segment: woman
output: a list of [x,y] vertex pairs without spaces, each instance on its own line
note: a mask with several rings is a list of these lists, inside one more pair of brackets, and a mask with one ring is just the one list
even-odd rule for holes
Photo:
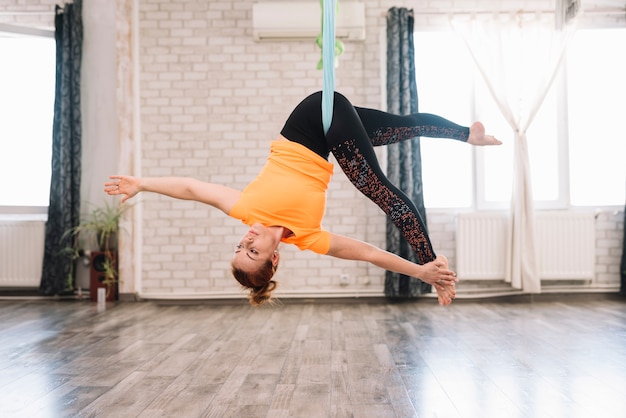
[[[399,116],[372,109],[355,107],[341,94],[335,92],[333,118],[329,131],[324,135],[321,118],[321,91],[304,99],[293,111],[284,126],[278,139],[272,142],[267,163],[259,175],[242,191],[189,178],[139,178],[115,175],[105,185],[105,192],[111,195],[123,195],[122,203],[144,190],[176,198],[206,203],[251,226],[238,244],[232,259],[232,272],[241,285],[250,289],[250,302],[255,306],[269,300],[277,283],[272,279],[280,258],[278,247],[281,242],[295,245],[299,248],[343,259],[366,261],[387,270],[418,278],[434,286],[441,305],[448,305],[455,296],[456,273],[449,270],[446,258],[435,254],[417,209],[406,195],[389,182],[380,168],[373,148],[420,136],[456,139],[475,145],[500,145],[500,141],[485,134],[483,125],[477,122],[470,128],[459,126],[436,115],[422,114]],[[328,232],[321,227],[326,201],[326,192],[334,167],[327,159],[331,151],[339,165],[355,187],[379,206],[399,229],[418,257],[419,265],[364,242]]]

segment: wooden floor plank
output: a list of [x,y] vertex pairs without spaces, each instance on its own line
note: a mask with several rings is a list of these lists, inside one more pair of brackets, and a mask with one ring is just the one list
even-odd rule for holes
[[105,309],[87,301],[0,301],[0,416],[15,417],[223,417],[481,417],[625,417],[626,409],[623,393],[626,386],[626,302],[591,298],[530,303],[466,302],[443,308],[429,302],[403,303],[288,303],[255,309],[240,303],[210,304],[108,303]]

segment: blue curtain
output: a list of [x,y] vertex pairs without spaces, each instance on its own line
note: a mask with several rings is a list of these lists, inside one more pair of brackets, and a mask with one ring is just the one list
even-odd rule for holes
[[67,237],[63,242],[61,239],[65,231],[77,226],[80,220],[81,141],[80,80],[83,32],[82,17],[82,0],[75,0],[73,4],[67,4],[62,7],[57,5],[55,21],[56,57],[56,78],[52,144],[52,169],[48,218],[46,226],[44,255],[40,293],[46,295],[62,294],[73,291],[72,260],[68,255],[63,254],[63,250],[72,245],[72,237]]
[[[412,9],[394,7],[388,10],[387,17],[387,111],[396,114],[409,114],[418,112],[418,102],[415,72],[413,32],[414,22]],[[387,173],[389,180],[397,186],[411,198],[425,222],[426,218],[423,198],[420,141],[418,137],[414,139],[388,146]],[[388,271],[385,278],[385,293],[386,297],[402,299],[415,297],[431,291],[431,286],[418,279]],[[387,250],[413,262],[418,262],[415,253],[394,225],[388,219],[386,239]]]

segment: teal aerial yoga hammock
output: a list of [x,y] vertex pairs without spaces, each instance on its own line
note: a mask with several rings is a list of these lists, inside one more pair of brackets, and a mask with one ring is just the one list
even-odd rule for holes
[[[325,135],[331,125],[333,114],[333,106],[335,86],[335,65],[334,56],[343,53],[343,44],[335,42],[335,23],[334,19],[335,5],[335,0],[320,0],[323,5],[322,34],[322,58],[318,67],[319,68],[321,63],[323,70],[322,110],[322,122]],[[319,46],[319,36],[316,42]]]

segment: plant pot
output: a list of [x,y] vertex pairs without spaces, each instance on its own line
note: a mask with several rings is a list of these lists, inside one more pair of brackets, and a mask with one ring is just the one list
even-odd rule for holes
[[[117,252],[99,252],[92,252],[90,259],[90,300],[95,302],[97,299],[98,288],[106,288],[106,301],[114,301],[118,299],[117,270]],[[109,262],[115,275],[112,283],[110,278],[107,284],[107,264]]]

